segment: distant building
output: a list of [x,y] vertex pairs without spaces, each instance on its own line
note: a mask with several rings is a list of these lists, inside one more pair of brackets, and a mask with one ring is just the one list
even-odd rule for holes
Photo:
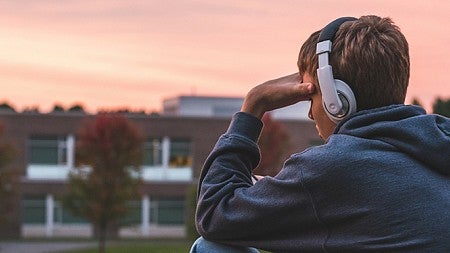
[[[142,178],[144,182],[141,191],[141,196],[137,196],[136,200],[130,200],[129,205],[132,211],[125,219],[128,225],[125,229],[133,235],[148,236],[154,227],[169,226],[182,228],[186,218],[186,205],[185,201],[188,188],[196,182],[204,161],[220,135],[226,131],[230,120],[230,115],[239,108],[243,99],[236,98],[216,103],[217,101],[204,98],[180,98],[179,102],[172,101],[172,116],[170,116],[168,101],[165,105],[166,110],[162,116],[156,116],[128,114],[128,118],[146,134],[146,141],[143,147],[145,151],[145,161],[142,167]],[[92,230],[82,230],[90,227],[87,222],[77,217],[73,217],[61,204],[61,198],[66,192],[67,173],[75,167],[75,148],[77,140],[77,131],[86,120],[92,120],[96,116],[80,113],[62,112],[45,114],[8,112],[0,112],[0,122],[4,127],[5,139],[15,146],[17,153],[16,159],[11,166],[19,176],[17,191],[5,202],[0,204],[9,206],[8,212],[2,215],[7,221],[0,226],[0,237],[16,237],[45,236],[49,237],[74,235],[89,236]],[[282,120],[295,146],[296,152],[318,143],[318,137],[312,121],[298,120]],[[207,103],[216,104],[216,107],[206,110]],[[193,101],[202,102],[203,106],[196,106]],[[190,104],[191,112],[185,110]],[[200,107],[204,107],[203,113]],[[66,235],[64,231],[70,231]]]
[[163,102],[163,114],[169,116],[191,116],[214,117],[229,117],[236,112],[240,110],[243,102],[243,98],[239,97],[220,97],[198,96],[179,96],[173,98],[165,99]]
[[[201,96],[180,96],[176,97],[163,100],[163,115],[172,116],[184,116],[188,117],[192,116],[211,117],[231,117],[232,115],[240,110],[244,99],[243,97],[223,97]],[[303,120],[308,119],[309,102],[302,102],[280,109],[274,110],[271,114],[274,119],[280,119]]]

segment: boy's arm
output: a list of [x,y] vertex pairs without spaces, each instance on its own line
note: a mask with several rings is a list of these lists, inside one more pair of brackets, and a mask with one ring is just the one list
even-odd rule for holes
[[[253,116],[240,112],[235,115],[227,132],[219,140],[206,162],[201,175],[199,187],[199,195],[196,214],[196,222],[199,233],[206,239],[233,245],[249,246],[271,250],[284,249],[291,247],[301,248],[301,243],[306,248],[312,245],[316,245],[322,236],[323,228],[316,218],[308,192],[303,187],[301,170],[289,160],[286,165],[276,177],[266,177],[253,185],[251,177],[251,170],[259,163],[259,154],[256,139],[263,124]],[[293,244],[293,240],[302,238],[301,242]]]
[[[294,229],[301,231],[297,226],[303,226],[308,232],[305,236],[314,235],[314,216],[308,196],[302,188],[300,170],[294,166],[287,166],[275,177],[266,177],[253,185],[251,175],[252,171],[259,162],[259,150],[256,143],[262,128],[261,118],[264,112],[275,109],[308,99],[310,94],[315,91],[311,84],[301,84],[297,73],[286,77],[267,82],[252,89],[245,98],[241,112],[235,114],[228,130],[219,140],[206,161],[200,177],[198,202],[196,214],[196,222],[199,233],[206,239],[238,245],[271,248],[274,244],[285,243],[289,241],[285,233]],[[307,245],[309,239],[304,239]],[[302,214],[296,217],[295,213]]]
[[309,100],[310,96],[315,92],[315,86],[310,83],[303,83],[298,73],[293,74],[276,79],[268,81],[255,87],[249,91],[244,100],[241,111],[249,114],[259,119],[261,119],[265,112],[288,106],[304,100]]

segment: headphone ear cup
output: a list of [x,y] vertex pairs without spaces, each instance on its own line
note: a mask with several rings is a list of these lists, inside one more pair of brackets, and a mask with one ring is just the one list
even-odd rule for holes
[[332,120],[336,123],[338,123],[352,114],[355,113],[357,108],[356,101],[354,94],[350,87],[344,82],[338,79],[334,79],[335,87],[338,94],[338,96],[342,103],[343,107],[342,113],[338,115],[333,115],[329,114],[327,110],[325,110],[328,114],[331,120]]

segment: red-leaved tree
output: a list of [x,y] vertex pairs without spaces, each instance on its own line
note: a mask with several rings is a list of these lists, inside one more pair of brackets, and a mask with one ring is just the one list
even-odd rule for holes
[[258,144],[260,148],[261,156],[261,160],[254,172],[255,175],[268,176],[275,176],[281,169],[285,160],[288,158],[291,152],[290,138],[288,133],[284,127],[282,123],[273,120],[269,113],[265,113],[262,119],[264,124],[261,135],[259,139]]
[[69,193],[64,200],[65,205],[76,215],[83,217],[93,224],[95,234],[99,240],[99,252],[104,252],[106,239],[110,236],[117,236],[118,222],[126,213],[126,201],[134,198],[138,195],[139,171],[143,156],[142,144],[143,140],[141,133],[127,118],[118,114],[99,114],[94,121],[87,123],[80,129],[77,140],[76,158],[77,164],[76,170],[69,175],[68,189]]

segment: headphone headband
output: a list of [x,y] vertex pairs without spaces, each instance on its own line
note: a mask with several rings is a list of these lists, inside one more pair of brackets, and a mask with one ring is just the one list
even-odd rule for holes
[[319,36],[319,38],[318,42],[320,42],[328,40],[333,41],[333,39],[337,31],[341,25],[345,22],[349,21],[353,21],[357,20],[356,18],[352,17],[342,17],[333,21],[323,28]]
[[322,100],[325,111],[330,119],[337,123],[356,111],[356,101],[353,93],[350,87],[344,82],[334,78],[331,65],[329,65],[329,57],[332,47],[332,40],[334,39],[335,35],[339,28],[344,22],[357,20],[356,18],[350,17],[342,17],[333,21],[323,28],[319,36],[318,42],[316,46],[316,53],[318,56],[318,66],[317,73],[319,84],[322,94]]

